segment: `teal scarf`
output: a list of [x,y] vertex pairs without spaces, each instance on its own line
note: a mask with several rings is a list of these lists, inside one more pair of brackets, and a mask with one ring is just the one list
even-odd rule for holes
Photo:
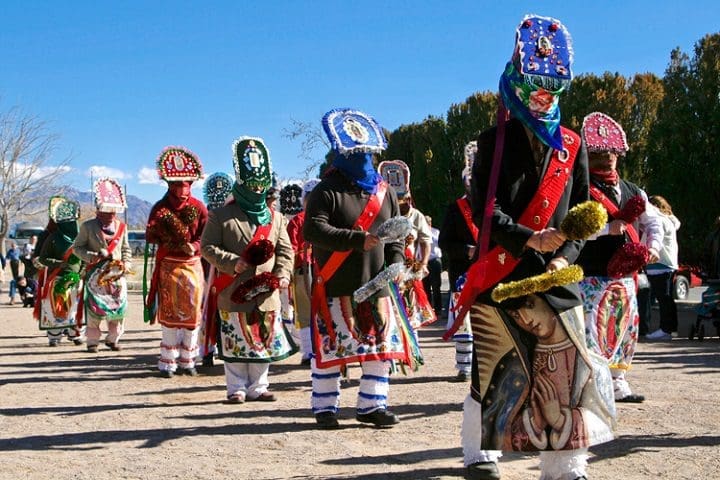
[[240,206],[246,214],[251,222],[256,225],[266,225],[271,221],[272,215],[266,203],[266,197],[267,191],[260,193],[253,192],[235,183],[232,190],[232,194],[236,204]]

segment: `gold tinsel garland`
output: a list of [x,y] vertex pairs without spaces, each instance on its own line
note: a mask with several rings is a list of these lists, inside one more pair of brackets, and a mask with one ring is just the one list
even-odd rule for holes
[[540,292],[544,292],[554,287],[578,282],[583,279],[584,274],[582,268],[577,265],[572,265],[553,272],[547,272],[517,281],[506,283],[501,283],[496,286],[491,295],[494,301],[499,303],[507,299],[520,297]]
[[582,240],[586,239],[603,228],[608,223],[608,216],[606,210],[599,202],[589,200],[576,205],[568,213],[562,222],[560,228],[561,232],[566,236],[568,240]]

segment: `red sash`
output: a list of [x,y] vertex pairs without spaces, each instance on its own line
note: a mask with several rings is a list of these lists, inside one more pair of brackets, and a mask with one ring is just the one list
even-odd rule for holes
[[[342,264],[352,252],[351,249],[346,251],[334,251],[322,267],[317,266],[319,271],[314,280],[311,301],[311,318],[319,317],[324,320],[329,334],[331,337],[335,335],[327,302],[326,289],[325,285],[327,281],[331,279]],[[387,182],[381,181],[378,185],[377,193],[370,196],[364,209],[353,225],[352,229],[366,231],[371,226],[382,206],[387,189]]]
[[[600,190],[600,189],[593,185],[590,185],[590,194],[592,198],[601,203],[608,213],[614,218],[620,211],[619,207]],[[638,232],[632,224],[626,222],[626,232],[632,242],[639,243],[640,239]]]
[[[218,310],[217,301],[219,294],[231,284],[236,278],[236,274],[219,273],[215,278],[210,288],[205,311],[205,316],[203,320],[206,326],[205,335],[203,342],[206,354],[210,345],[213,344],[217,334],[217,323],[215,320]],[[256,241],[263,240],[269,238],[274,221],[274,212],[271,210],[271,220],[268,224],[258,226],[255,231],[249,245]]]
[[[119,227],[113,236],[108,242],[108,257],[111,257],[114,250],[119,243],[126,228],[126,224],[120,221]],[[84,313],[84,294],[80,296],[76,317],[76,324],[78,328],[82,327],[82,321]],[[103,259],[98,257],[97,259],[87,265],[85,269],[86,273],[89,274],[91,268]],[[86,281],[89,279],[86,275]]]
[[[544,176],[534,196],[516,223],[523,225],[535,231],[539,231],[545,228],[556,209],[572,171],[577,152],[580,146],[580,137],[572,131],[562,128],[564,143],[567,150],[567,157],[562,159],[559,151],[554,151]],[[456,308],[458,312],[454,324],[446,333],[443,338],[447,340],[456,332],[477,296],[498,283],[509,274],[516,267],[520,260],[514,257],[505,249],[496,245],[487,255],[473,263],[467,273],[467,280],[460,294]]]
[[478,240],[479,229],[474,223],[472,217],[472,210],[468,200],[465,196],[456,200],[457,205],[465,221],[466,225],[468,229],[471,233],[471,235],[475,242],[479,241]]

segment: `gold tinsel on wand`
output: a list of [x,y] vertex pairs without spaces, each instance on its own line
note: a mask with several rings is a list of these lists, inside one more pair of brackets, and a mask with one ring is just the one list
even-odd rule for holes
[[606,211],[600,203],[590,200],[575,205],[568,213],[561,223],[560,230],[569,240],[583,240],[602,229],[608,221],[608,216]]
[[[583,279],[584,274],[582,268],[576,265],[572,265],[553,272],[547,272],[520,280],[507,283],[501,283],[496,286],[491,295],[492,299],[499,303],[505,300],[546,291],[554,287],[574,283]],[[608,221],[608,216],[606,211],[600,203],[589,200],[577,205],[571,209],[561,223],[560,230],[568,240],[583,240],[601,230]]]
[[577,265],[572,265],[553,272],[548,272],[530,277],[522,280],[498,284],[492,292],[491,296],[494,301],[499,303],[510,298],[515,298],[535,293],[544,292],[554,287],[574,283],[582,280],[584,274],[582,268]]

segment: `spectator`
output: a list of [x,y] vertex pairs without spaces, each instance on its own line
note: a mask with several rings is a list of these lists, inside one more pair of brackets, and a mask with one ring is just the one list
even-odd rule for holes
[[12,274],[9,293],[10,297],[9,305],[14,304],[16,289],[16,283],[19,276],[20,255],[20,251],[17,246],[16,242],[11,242],[10,247],[6,254],[6,259],[10,266]]
[[646,269],[651,289],[651,296],[658,300],[660,313],[660,328],[647,335],[647,339],[663,341],[671,340],[671,334],[677,331],[678,324],[677,309],[673,295],[673,282],[674,274],[678,267],[678,254],[677,231],[680,227],[680,222],[674,215],[670,205],[665,198],[656,195],[649,198],[650,203],[658,209],[663,231],[662,244],[657,262],[648,265]]
[[37,282],[35,279],[22,276],[17,279],[16,285],[18,292],[23,304],[23,307],[28,307],[32,308],[35,304],[35,299],[37,292]]

